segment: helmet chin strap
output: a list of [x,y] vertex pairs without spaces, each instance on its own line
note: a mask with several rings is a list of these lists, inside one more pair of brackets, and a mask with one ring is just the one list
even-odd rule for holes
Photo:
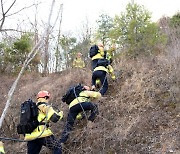
[[38,102],[43,102],[48,103],[48,99],[45,99],[44,97],[42,98],[38,98]]

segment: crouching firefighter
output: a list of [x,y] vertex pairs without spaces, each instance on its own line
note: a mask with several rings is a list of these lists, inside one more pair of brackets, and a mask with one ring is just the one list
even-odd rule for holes
[[[21,112],[20,123],[17,128],[19,134],[24,134],[24,138],[27,142],[27,153],[30,154],[39,154],[42,147],[43,146],[45,146],[52,150],[53,154],[61,154],[61,144],[55,138],[52,132],[49,127],[49,121],[56,123],[60,118],[61,120],[63,116],[63,112],[61,110],[59,113],[54,110],[48,103],[49,101],[50,95],[48,91],[40,91],[37,95],[37,103],[32,102],[32,100],[25,101],[21,106]],[[31,113],[31,120],[28,119],[26,115],[22,115],[27,112],[30,111],[29,116]],[[36,114],[37,111],[37,116]]]
[[113,81],[114,79],[115,81],[115,77],[114,70],[111,65],[110,65],[108,60],[104,58],[105,59],[99,59],[95,68],[93,71],[92,78],[92,90],[96,90],[94,89],[97,88],[97,85],[101,86],[100,90],[99,90],[102,96],[103,95],[104,95],[108,89],[108,85],[107,74],[110,74]]
[[[69,105],[69,111],[66,124],[63,132],[61,138],[61,143],[65,143],[67,141],[69,134],[72,129],[76,118],[79,113],[83,112],[85,115],[85,116],[89,122],[87,123],[92,123],[98,113],[98,106],[90,101],[91,98],[95,98],[97,99],[101,97],[101,95],[99,92],[91,91],[90,92],[90,88],[87,86],[83,86],[80,84],[76,86],[70,88],[62,98],[62,101]],[[84,111],[91,111],[91,113],[89,117],[88,118]]]

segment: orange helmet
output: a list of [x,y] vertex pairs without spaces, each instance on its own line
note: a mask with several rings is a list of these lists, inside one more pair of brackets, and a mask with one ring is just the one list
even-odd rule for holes
[[47,91],[40,91],[37,95],[37,100],[39,98],[43,98],[48,97],[49,98],[50,97],[50,93]]

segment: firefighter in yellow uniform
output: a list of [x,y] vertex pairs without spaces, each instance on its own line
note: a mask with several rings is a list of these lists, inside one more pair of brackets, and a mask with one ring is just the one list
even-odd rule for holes
[[30,134],[25,134],[25,140],[29,141],[27,143],[28,150],[27,151],[28,154],[39,154],[40,150],[41,150],[42,146],[46,146],[53,151],[53,154],[61,154],[61,145],[55,138],[53,134],[48,125],[49,121],[56,122],[63,117],[63,113],[62,111],[60,112],[59,113],[54,110],[48,103],[50,96],[49,92],[47,91],[40,91],[37,95],[37,103],[39,111],[38,117],[38,121],[45,124],[40,125]]
[[[87,86],[82,86],[82,90],[79,94],[74,100],[70,102],[69,107],[69,111],[67,119],[67,122],[65,126],[64,130],[62,134],[61,141],[61,143],[65,143],[67,141],[69,134],[73,127],[75,121],[78,114],[87,111],[91,111],[91,115],[89,116],[87,120],[89,120],[89,124],[93,123],[93,122],[95,118],[98,113],[98,106],[94,103],[90,102],[92,101],[90,100],[94,98],[97,99],[101,98],[101,94],[99,92],[91,91],[89,87]],[[62,101],[65,102],[65,101],[62,97]]]
[[5,153],[4,149],[3,142],[0,141],[0,154],[4,154]]
[[[115,81],[115,77],[114,70],[111,65],[107,63],[107,66],[98,66],[93,70],[92,79],[92,90],[94,90],[97,86],[97,84],[101,84],[100,92],[102,96],[103,95],[104,95],[108,89],[108,85],[107,74],[111,74],[110,75],[113,81],[114,79]],[[102,60],[104,60],[103,58]],[[108,63],[108,60],[107,61]]]
[[91,63],[92,69],[93,71],[95,67],[96,67],[98,59],[103,59],[105,55],[104,50],[104,46],[101,44],[97,44],[99,45],[94,45],[97,49],[98,51],[96,55],[95,55],[91,58],[92,62]]
[[73,63],[73,67],[78,68],[84,68],[85,67],[85,63],[82,58],[82,54],[79,52],[78,52],[75,59],[74,59]]
[[116,49],[115,45],[111,45],[113,46],[108,50],[106,52],[106,60],[107,58],[110,62],[110,65],[112,63],[113,59],[113,53],[114,53]]

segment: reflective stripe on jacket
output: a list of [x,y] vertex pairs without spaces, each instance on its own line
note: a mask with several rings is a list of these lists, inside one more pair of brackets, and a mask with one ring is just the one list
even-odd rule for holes
[[69,108],[70,108],[75,105],[79,103],[86,102],[90,102],[90,98],[94,98],[99,99],[101,97],[101,93],[93,91],[89,91],[85,90],[86,91],[82,91],[79,95],[80,96],[76,98],[69,104]]
[[3,145],[3,142],[0,141],[0,153],[5,153]]
[[93,59],[91,60],[99,59],[103,59],[104,57],[104,51],[102,50],[98,50],[98,53],[90,59]]
[[94,69],[94,71],[98,71],[99,70],[104,71],[110,74],[112,79],[115,80],[115,77],[114,70],[111,65],[108,65],[107,68],[103,66],[99,66]]
[[59,114],[55,111],[54,110],[50,105],[44,104],[42,104],[38,106],[39,110],[38,119],[39,122],[41,122],[45,123],[45,125],[40,125],[30,134],[25,134],[25,140],[32,140],[38,138],[46,137],[51,135],[53,134],[51,130],[48,128],[46,124],[49,122],[51,117],[52,117],[53,114],[57,114],[57,115]]

